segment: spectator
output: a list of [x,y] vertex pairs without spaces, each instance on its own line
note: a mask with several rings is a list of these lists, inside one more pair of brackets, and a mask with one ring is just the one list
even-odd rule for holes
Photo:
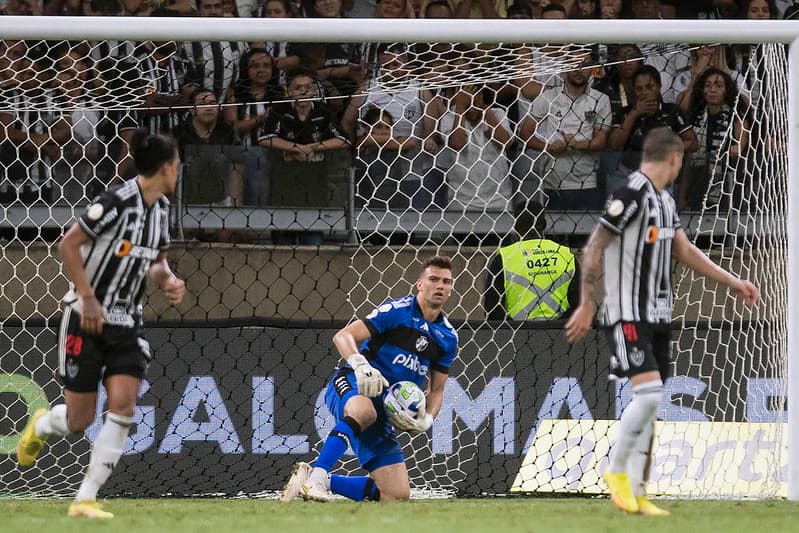
[[577,0],[574,4],[569,18],[578,19],[592,19],[599,18],[599,12],[596,0]]
[[484,90],[475,85],[467,85],[450,91],[448,105],[439,121],[440,132],[447,141],[447,146],[455,152],[454,162],[446,172],[446,181],[449,191],[449,202],[446,209],[465,210],[506,210],[511,196],[511,184],[508,178],[510,162],[504,152],[513,138],[503,110],[491,107],[491,102],[485,98]]
[[[318,99],[317,84],[314,75],[307,71],[298,71],[289,74],[288,96],[294,101],[285,104],[275,105],[267,118],[260,141],[261,146],[274,149],[279,156],[274,158],[272,168],[271,200],[273,205],[326,207],[340,201],[346,194],[346,186],[340,183],[338,189],[331,179],[331,162],[336,162],[334,157],[325,157],[333,151],[345,149],[349,144],[345,136],[338,131],[333,112]],[[322,244],[322,233],[310,232],[273,232],[273,241],[282,244]],[[344,191],[338,190],[343,185]]]
[[[276,67],[279,71],[278,82],[284,89],[286,85],[285,72],[298,68],[300,64],[300,59],[297,53],[297,45],[285,42],[276,42],[267,41],[259,43],[251,43],[249,48],[264,48],[272,58]],[[262,16],[266,18],[291,18],[296,16],[296,7],[288,0],[267,0],[263,5],[262,12]]]
[[686,161],[686,175],[679,189],[678,209],[699,209],[718,205],[724,198],[728,200],[737,173],[739,156],[747,150],[749,124],[746,120],[747,104],[739,98],[738,91],[735,83],[726,71],[712,67],[702,73],[694,86],[688,117],[698,139],[698,148]]
[[685,1],[676,3],[676,13],[678,18],[689,19],[717,19],[734,18],[739,8],[740,0],[695,0],[688,2]]
[[[643,62],[641,51],[636,44],[623,44],[616,47],[616,56],[610,59],[614,63],[608,70],[607,75],[596,81],[594,87],[608,95],[610,101],[612,124],[618,124],[623,122],[626,107],[635,103],[634,75]],[[599,186],[604,197],[608,194],[608,179],[615,173],[622,156],[622,152],[612,150],[609,145],[601,154],[597,176]]]
[[152,134],[169,134],[180,122],[183,112],[181,108],[186,106],[192,88],[184,83],[186,77],[185,64],[176,57],[178,46],[175,41],[160,43],[145,41],[139,48],[139,67],[142,77],[147,83],[140,123],[144,127]]
[[132,137],[132,133],[138,126],[130,112],[108,109],[106,93],[110,88],[99,76],[98,72],[87,64],[87,59],[75,60],[70,52],[56,62],[57,73],[55,89],[58,101],[70,123],[71,130],[69,139],[62,144],[60,157],[53,168],[53,177],[62,187],[63,198],[71,205],[93,198],[117,179],[119,165],[128,152],[120,150],[120,145],[125,144],[122,136]]
[[[674,88],[674,81],[678,74],[689,68],[690,58],[685,45],[667,45],[639,43],[638,45],[645,59],[645,64],[654,66],[660,74],[661,79],[662,101],[672,103],[676,101],[679,91]],[[663,19],[661,0],[631,0],[630,4],[631,18],[636,19]]]
[[601,19],[618,19],[622,17],[623,11],[623,0],[599,0],[599,14]]
[[181,199],[186,204],[213,204],[230,206],[241,205],[242,191],[242,178],[239,163],[241,155],[240,142],[235,128],[220,119],[219,107],[214,92],[210,89],[199,89],[192,95],[189,103],[193,106],[189,112],[189,119],[173,131],[173,137],[177,140],[183,166],[181,181]]
[[533,18],[533,13],[529,3],[520,0],[515,2],[507,8],[506,13],[506,18],[511,19],[519,19],[528,20]]
[[[202,88],[209,88],[213,90],[219,102],[223,99],[227,88],[231,86],[238,76],[238,66],[243,45],[237,42],[223,41],[184,42],[184,52],[193,68],[190,69],[186,78],[186,83]],[[200,17],[223,17],[223,0],[198,0],[198,13]]]
[[243,201],[244,205],[264,206],[269,204],[269,190],[270,176],[268,155],[265,149],[259,145],[260,130],[267,118],[273,101],[281,97],[282,91],[275,79],[274,61],[263,48],[251,48],[242,55],[239,71],[240,75],[234,86],[228,89],[224,114],[225,121],[232,124],[243,141],[244,155],[244,190]]
[[519,206],[515,211],[514,230],[519,241],[501,248],[490,260],[487,268],[486,291],[484,297],[484,306],[488,320],[547,320],[568,318],[579,303],[579,264],[569,248],[544,237],[546,221],[542,205],[532,201]]
[[[364,51],[361,43],[327,43],[322,50],[321,57],[316,58],[318,66],[314,64],[314,60],[306,56],[308,66],[317,69],[317,79],[322,82],[329,105],[337,112],[343,110],[350,96],[363,81],[365,73]],[[343,18],[342,0],[314,0],[314,12],[316,16],[323,18]],[[318,47],[309,47],[305,45],[302,49],[317,51]]]
[[[727,56],[731,65],[742,75],[748,89],[747,96],[754,107],[758,107],[763,88],[763,80],[767,77],[763,63],[762,45],[737,44],[726,47]],[[751,0],[743,3],[739,17],[751,20],[764,20],[777,18],[777,10],[774,3],[770,0]]]
[[591,71],[593,62],[589,53],[583,53],[580,68],[565,72],[563,88],[549,88],[533,101],[531,114],[522,121],[520,135],[531,151],[525,152],[533,163],[531,167],[533,176],[529,176],[521,183],[521,192],[524,199],[529,199],[542,185],[550,209],[600,209],[603,200],[597,185],[596,175],[598,164],[598,153],[605,148],[611,123],[611,108],[607,95],[590,87]]
[[455,18],[453,9],[447,0],[423,0],[419,14],[419,18],[444,19]]
[[26,204],[41,201],[51,204],[54,199],[52,172],[54,162],[60,155],[61,146],[70,138],[70,121],[55,104],[57,96],[48,83],[54,74],[47,67],[45,58],[39,49],[28,48],[23,41],[3,41],[3,47],[13,59],[8,67],[12,70],[3,92],[4,107],[0,112],[0,125],[4,129],[0,146],[0,203],[7,204],[19,200]]
[[413,6],[410,0],[382,0],[377,3],[375,10],[375,18],[415,18],[415,14]]
[[[412,77],[412,72],[407,52],[404,45],[395,45],[381,47],[378,56],[380,67],[378,77],[368,82],[360,93],[351,99],[342,119],[342,129],[351,139],[359,139],[356,164],[359,169],[358,195],[367,200],[371,208],[408,208],[410,198],[416,200],[415,207],[421,209],[430,205],[430,198],[416,199],[415,195],[422,184],[428,192],[443,191],[443,174],[433,169],[433,162],[429,154],[437,152],[438,146],[432,135],[435,129],[434,119],[427,110],[432,98],[431,91],[421,88],[421,83]],[[367,113],[374,109],[386,111],[391,120],[388,138],[370,133],[369,129],[372,124],[378,124],[380,116],[373,116],[371,124],[364,120]],[[426,150],[421,150],[423,142]]]
[[693,48],[690,53],[691,58],[690,69],[681,73],[674,81],[674,90],[678,92],[677,105],[685,114],[691,106],[691,99],[694,93],[694,82],[699,79],[702,73],[709,68],[724,70],[737,84],[739,90],[744,94],[748,92],[744,78],[736,71],[730,70],[728,66],[725,52],[726,48],[719,45],[704,45]]
[[621,161],[616,171],[608,180],[608,194],[612,193],[627,182],[627,176],[640,165],[644,137],[651,130],[660,127],[668,127],[680,136],[684,143],[685,153],[695,152],[698,146],[696,136],[683,114],[676,105],[662,101],[660,75],[656,68],[646,64],[637,70],[634,76],[635,103],[627,106],[623,114],[616,118],[610,136],[610,146],[612,150],[623,150]]

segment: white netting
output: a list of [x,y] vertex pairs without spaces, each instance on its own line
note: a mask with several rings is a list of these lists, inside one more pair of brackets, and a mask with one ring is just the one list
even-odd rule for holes
[[[168,323],[158,334],[161,350],[175,354],[155,369],[155,376],[175,386],[155,385],[141,400],[156,413],[154,421],[143,415],[124,464],[131,479],[112,488],[112,493],[252,493],[279,488],[293,461],[310,452],[328,428],[305,404],[328,377],[335,359],[327,354],[330,336],[307,321],[335,324],[364,315],[388,298],[407,294],[422,258],[437,250],[454,257],[457,294],[448,308],[462,339],[461,359],[447,387],[447,403],[431,437],[416,436],[408,449],[413,489],[434,494],[556,490],[601,492],[597,470],[603,462],[616,419],[630,391],[606,385],[607,359],[603,337],[569,348],[559,323],[511,324],[485,320],[486,265],[499,247],[509,242],[513,207],[534,198],[543,204],[551,237],[577,248],[592,227],[614,174],[599,164],[624,157],[590,144],[599,137],[608,145],[633,98],[622,72],[621,48],[588,44],[560,46],[427,44],[357,45],[365,66],[323,76],[311,87],[291,87],[291,75],[275,72],[246,91],[211,91],[223,107],[189,99],[185,77],[195,66],[178,43],[3,42],[0,46],[1,119],[9,132],[2,144],[3,257],[0,261],[0,345],[3,355],[0,395],[3,406],[0,493],[66,495],[76,488],[89,447],[84,439],[57,445],[35,470],[21,473],[13,464],[13,447],[28,413],[59,396],[51,375],[58,300],[66,288],[52,249],[34,239],[56,240],[79,206],[118,177],[132,174],[124,141],[138,125],[161,131],[187,125],[206,110],[238,127],[241,142],[188,143],[184,150],[183,192],[174,215],[187,236],[246,243],[177,249],[178,271],[188,278],[193,298],[176,314],[154,299],[147,318],[208,321],[208,332]],[[717,125],[709,144],[707,116],[699,111],[689,122],[703,144],[703,160],[682,183],[699,183],[684,200],[686,226],[696,243],[733,271],[755,281],[763,291],[762,305],[742,311],[726,293],[684,274],[676,275],[677,373],[664,409],[654,480],[657,492],[686,496],[774,496],[784,492],[782,429],[785,353],[786,63],[781,46],[730,47],[729,54],[740,56],[741,91],[752,105],[732,106],[725,130]],[[337,136],[349,138],[353,151],[257,147],[269,131],[281,136],[277,117],[297,99],[339,117]],[[676,105],[691,83],[692,45],[640,46],[640,58],[660,71],[663,101]],[[563,76],[584,77],[598,87],[564,105]],[[202,461],[218,449],[169,447],[164,442],[203,440],[217,442],[224,455],[215,465]],[[262,318],[286,321],[243,331],[240,321]],[[188,399],[200,397],[185,420],[169,419]],[[738,476],[741,449],[752,467],[750,477]],[[240,362],[212,364],[216,354],[233,353]],[[223,382],[231,387],[219,398],[210,384]],[[295,246],[323,241],[336,247],[309,249]],[[164,464],[180,451],[180,465],[170,471]],[[259,356],[277,349],[281,355],[265,364]],[[242,438],[241,426],[253,430],[252,442]],[[256,459],[237,461],[236,454],[251,452]],[[730,157],[730,138],[743,148]]]

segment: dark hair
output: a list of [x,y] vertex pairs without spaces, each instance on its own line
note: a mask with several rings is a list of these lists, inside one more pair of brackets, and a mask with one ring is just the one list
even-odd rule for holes
[[216,101],[216,94],[213,89],[208,88],[198,87],[191,94],[189,98],[189,105],[195,105],[199,97],[204,94],[209,94],[213,95]]
[[317,82],[317,77],[315,72],[311,69],[307,68],[297,68],[291,70],[286,73],[286,87],[290,86],[295,78],[301,76],[308,77]]
[[550,3],[542,8],[541,12],[542,18],[544,13],[552,11],[557,11],[562,13],[568,16],[568,14],[565,8],[562,4],[554,3]]
[[361,120],[366,124],[370,125],[374,125],[378,123],[381,119],[386,120],[388,123],[393,124],[394,118],[390,112],[384,109],[376,107],[370,107],[365,113]]
[[514,15],[524,15],[531,19],[533,18],[532,10],[528,4],[524,2],[517,0],[511,5],[507,8],[506,13],[506,17],[509,18]]
[[252,57],[258,54],[265,54],[270,60],[272,67],[271,80],[274,80],[277,76],[276,68],[274,59],[265,48],[256,47],[254,48],[250,48],[241,55],[239,66],[239,82],[249,85],[249,63]]
[[453,17],[454,15],[451,4],[446,0],[431,0],[424,8],[424,12],[423,14],[425,18],[427,15],[427,11],[430,7],[435,6],[439,6],[447,8]]
[[546,219],[544,215],[544,208],[541,203],[534,200],[530,200],[525,204],[519,204],[515,207],[514,212],[515,219],[514,224],[514,229],[521,239],[536,234],[541,238],[546,228]]
[[423,261],[419,276],[420,278],[424,272],[428,267],[435,267],[445,269],[452,271],[452,266],[451,259],[447,256],[436,255],[427,258]]
[[297,17],[296,9],[293,4],[293,3],[288,0],[263,0],[262,6],[261,17],[266,17],[266,4],[270,2],[278,2],[282,4],[286,13],[287,13],[287,17]]
[[[775,4],[774,0],[765,0],[767,4],[769,11],[769,19],[778,19],[778,11]],[[748,0],[742,4],[739,13],[739,18],[746,19],[748,14],[748,11],[753,0]],[[796,6],[795,4],[787,8],[790,9]],[[784,16],[785,20],[788,18]]]
[[665,162],[671,154],[677,152],[684,153],[684,145],[682,140],[672,129],[665,127],[659,127],[653,129],[648,132],[644,140],[642,152],[642,162]]
[[710,67],[703,72],[696,81],[692,90],[691,97],[691,103],[687,113],[689,122],[693,124],[696,119],[706,109],[706,102],[704,96],[704,87],[709,77],[716,75],[720,76],[723,80],[725,85],[724,104],[728,106],[731,110],[735,110],[738,115],[743,119],[747,114],[747,105],[743,98],[739,97],[736,83],[727,72],[715,67]]
[[132,155],[136,169],[142,176],[149,177],[156,173],[161,166],[174,160],[177,155],[177,145],[174,139],[169,136],[158,134],[151,134],[144,128],[135,130],[130,143],[130,152]]
[[650,65],[641,65],[636,71],[633,77],[634,80],[641,76],[647,76],[653,79],[659,87],[663,86],[660,74],[658,70],[654,67]]

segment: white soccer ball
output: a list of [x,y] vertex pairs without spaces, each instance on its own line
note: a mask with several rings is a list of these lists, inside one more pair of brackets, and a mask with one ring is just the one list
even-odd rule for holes
[[426,409],[426,399],[424,393],[414,382],[408,381],[400,381],[393,384],[386,390],[383,401],[385,411],[390,421],[397,413],[404,412],[411,417],[416,417],[418,411]]

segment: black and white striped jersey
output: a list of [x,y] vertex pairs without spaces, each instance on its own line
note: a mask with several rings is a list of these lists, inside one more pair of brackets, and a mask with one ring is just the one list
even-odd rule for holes
[[620,322],[670,323],[672,318],[672,304],[671,267],[672,241],[676,230],[681,226],[674,199],[668,191],[658,192],[649,179],[638,170],[630,175],[627,186],[617,191],[609,198],[606,209],[599,222],[610,231],[619,236],[604,251],[605,285],[605,295],[603,315],[603,324],[610,326]]
[[[99,195],[78,219],[80,226],[92,238],[92,242],[81,247],[81,251],[87,276],[106,313],[106,324],[134,327],[140,318],[148,270],[161,251],[168,249],[170,242],[168,220],[169,201],[163,196],[149,208],[145,205],[137,181],[133,178],[114,188]],[[80,314],[80,302],[72,286],[63,300]]]

